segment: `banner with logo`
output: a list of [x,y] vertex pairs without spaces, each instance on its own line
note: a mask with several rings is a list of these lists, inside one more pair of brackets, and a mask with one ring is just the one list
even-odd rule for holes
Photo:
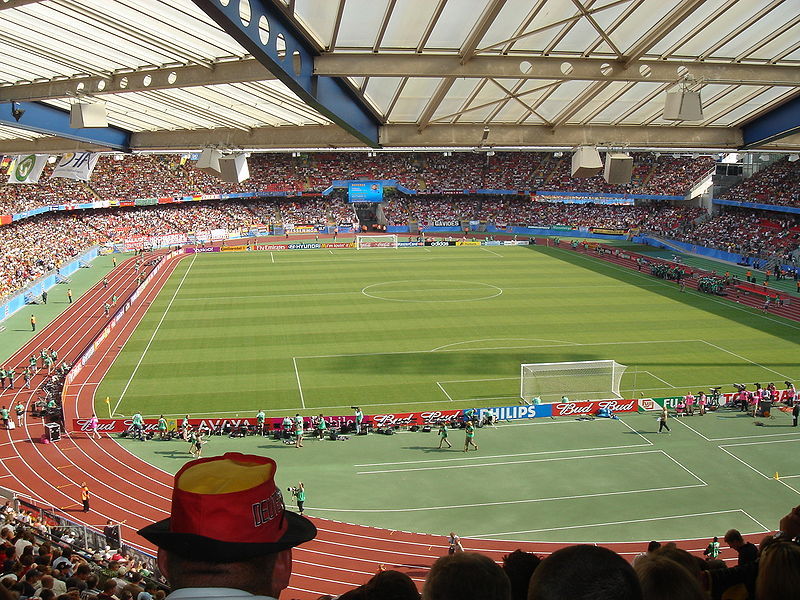
[[[364,422],[376,427],[403,427],[413,425],[434,425],[442,421],[456,419],[463,413],[460,409],[454,410],[428,411],[408,413],[375,415],[365,416]],[[224,428],[237,429],[241,426],[256,426],[256,418],[238,418],[229,418],[188,419],[190,424],[193,428],[206,428],[214,430],[218,428]],[[98,430],[105,433],[120,433],[129,429],[132,424],[132,418],[124,419],[100,419]],[[329,427],[340,427],[345,424],[351,424],[355,422],[355,415],[344,415],[324,416]],[[73,430],[88,432],[91,428],[88,417],[81,419],[72,419]],[[265,424],[272,429],[281,428],[283,420],[281,417],[269,417],[265,419]],[[144,419],[144,430],[157,432],[157,419]],[[316,420],[310,417],[303,417],[305,428],[312,428]],[[170,419],[169,424],[173,428],[178,424],[174,419]]]
[[562,403],[562,402],[552,403],[552,416],[570,416],[595,415],[600,408],[606,408],[616,413],[623,412],[634,412],[638,411],[638,401],[634,399],[629,400],[610,400]]
[[30,155],[17,157],[9,172],[8,184],[33,184],[38,183],[43,170],[47,162],[48,155],[43,155],[34,154]]
[[80,152],[76,153],[68,153],[63,155],[49,178],[63,178],[84,181],[88,181],[98,160],[99,154],[91,152]]
[[502,407],[482,408],[478,410],[478,416],[481,421],[486,413],[492,413],[497,420],[517,420],[549,417],[553,415],[552,404],[526,405],[518,405],[520,404]]

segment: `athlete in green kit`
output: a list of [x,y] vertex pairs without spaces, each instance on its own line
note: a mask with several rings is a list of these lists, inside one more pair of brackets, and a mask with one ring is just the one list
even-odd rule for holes
[[446,423],[443,422],[439,428],[438,434],[440,438],[440,442],[438,448],[441,449],[444,443],[449,448],[453,448],[448,439],[448,432],[447,428]]
[[465,439],[464,452],[468,451],[470,445],[472,445],[477,452],[478,446],[474,442],[474,438],[475,432],[474,427],[472,421],[467,421],[465,429]]

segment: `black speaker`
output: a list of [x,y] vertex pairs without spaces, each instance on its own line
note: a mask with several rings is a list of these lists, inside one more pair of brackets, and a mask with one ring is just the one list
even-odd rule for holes
[[416,432],[420,430],[420,426],[415,424],[409,427],[409,431],[414,432]]

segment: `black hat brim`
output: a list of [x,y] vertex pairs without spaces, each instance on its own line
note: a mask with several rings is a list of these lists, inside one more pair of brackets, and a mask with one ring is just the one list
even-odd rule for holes
[[279,552],[311,540],[317,535],[317,528],[310,520],[296,513],[285,511],[284,516],[288,523],[288,529],[281,538],[275,542],[263,543],[231,542],[222,541],[191,533],[178,533],[170,531],[170,518],[160,521],[140,529],[137,533],[160,548],[186,558],[221,563],[235,562]]

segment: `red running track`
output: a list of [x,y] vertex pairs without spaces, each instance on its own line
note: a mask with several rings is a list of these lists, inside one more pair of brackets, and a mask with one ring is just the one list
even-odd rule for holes
[[[72,432],[57,443],[44,445],[38,442],[43,430],[42,422],[28,418],[17,430],[0,432],[0,484],[46,507],[52,506],[76,520],[98,529],[109,519],[128,522],[123,526],[123,539],[152,553],[153,547],[134,533],[144,525],[167,516],[170,503],[172,476],[132,455],[107,435],[97,441],[80,432]],[[382,565],[406,572],[421,585],[431,563],[446,553],[446,539],[442,536],[395,531],[313,518],[319,530],[318,538],[295,550],[293,577],[282,599],[312,600],[323,594],[340,594],[368,580]],[[136,271],[130,258],[109,274],[107,290],[99,282],[13,356],[7,364],[22,365],[32,353],[44,347],[55,347],[61,358],[72,362],[108,322],[101,305],[114,293],[124,300],[135,288]],[[168,260],[145,291],[72,383],[64,405],[67,424],[76,416],[86,417],[92,413],[94,390],[180,260],[187,256],[179,256]],[[567,544],[543,542],[518,542],[464,539],[464,548],[484,553],[496,560],[517,548],[546,555]],[[36,390],[17,389],[3,392],[3,404],[30,403],[36,399]],[[630,559],[643,550],[641,543],[617,543],[608,546]],[[82,513],[78,486],[87,481],[92,494],[90,512]],[[680,540],[678,545],[698,554],[706,546],[707,540]],[[41,384],[45,376],[39,374],[32,382],[34,386]],[[730,560],[733,555],[727,550],[722,556]]]

